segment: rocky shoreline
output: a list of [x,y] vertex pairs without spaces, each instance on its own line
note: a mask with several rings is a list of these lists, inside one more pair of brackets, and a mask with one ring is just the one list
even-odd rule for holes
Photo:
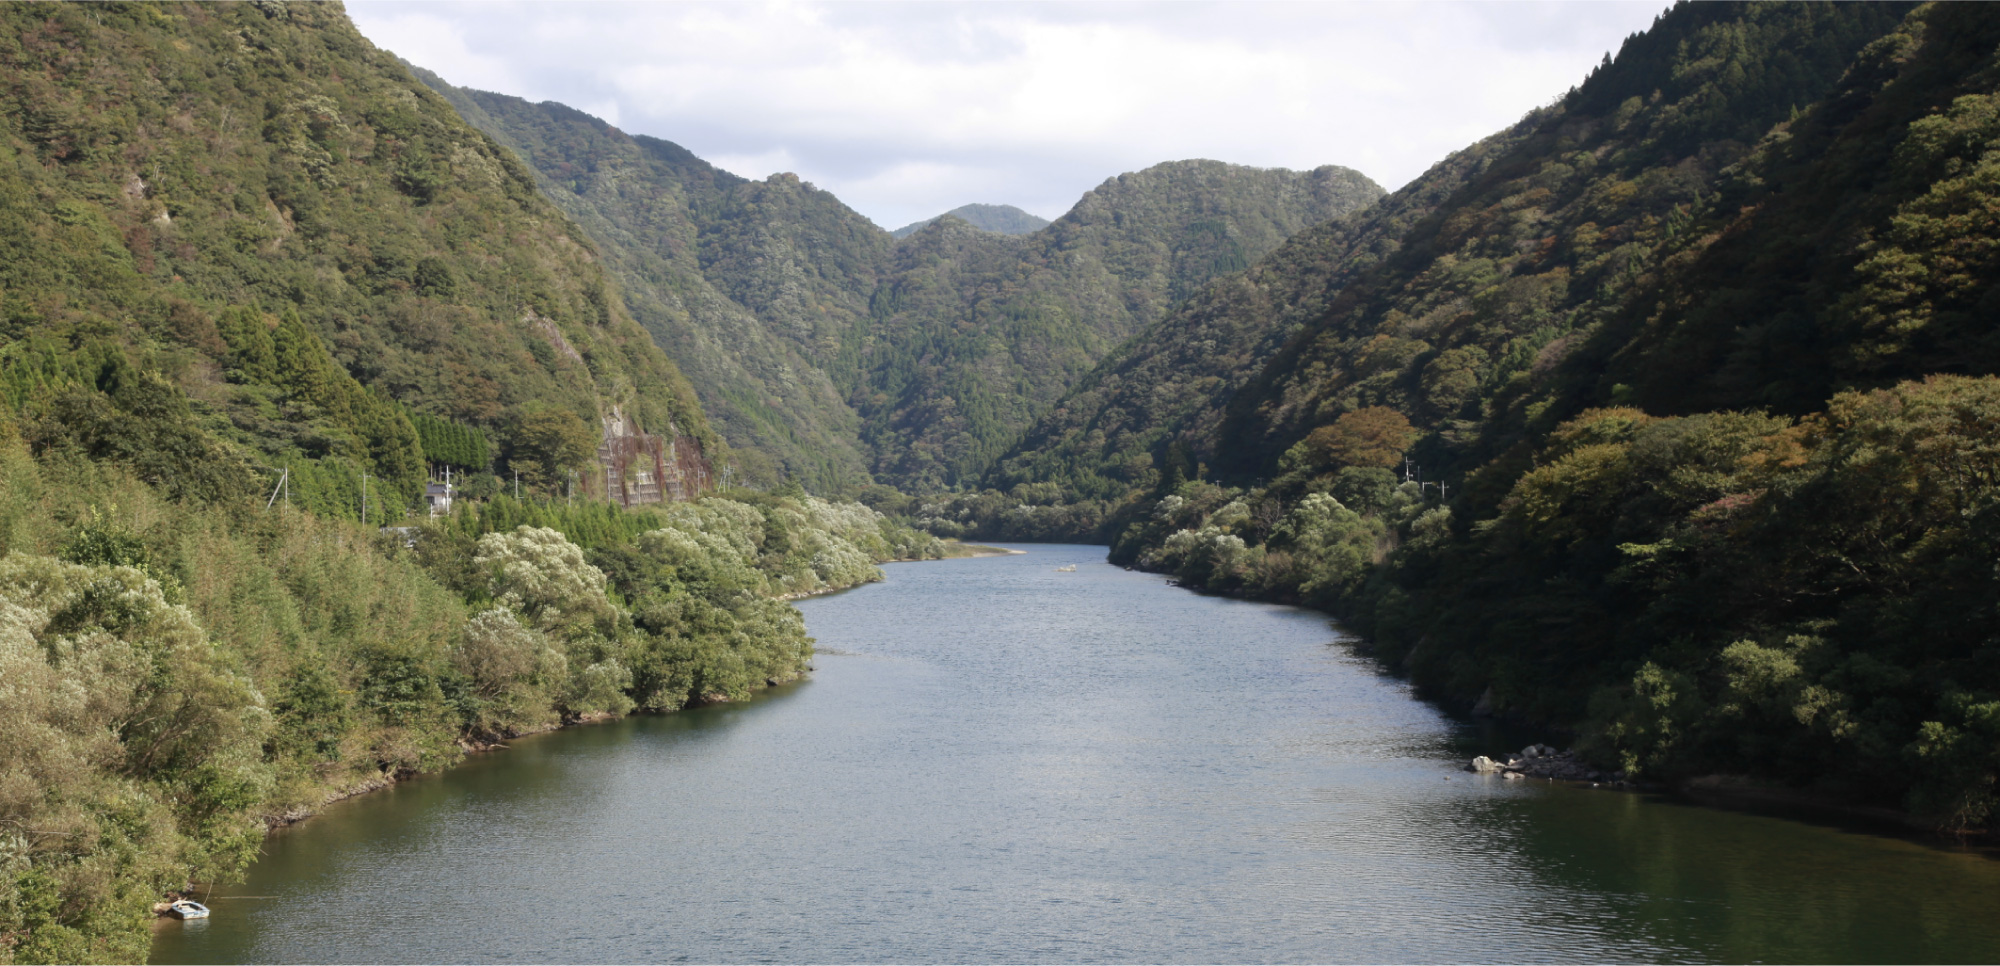
[[1548,745],[1537,743],[1529,746],[1516,755],[1510,756],[1504,763],[1485,756],[1478,756],[1465,766],[1466,771],[1481,774],[1496,774],[1505,780],[1538,779],[1620,787],[1636,787],[1623,771],[1607,772],[1594,768],[1571,751],[1562,751]]

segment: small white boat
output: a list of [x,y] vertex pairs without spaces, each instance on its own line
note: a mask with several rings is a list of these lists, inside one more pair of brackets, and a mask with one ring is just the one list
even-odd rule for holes
[[176,918],[184,920],[208,918],[211,914],[209,909],[201,903],[183,899],[176,901],[169,905],[167,912]]
[[1077,565],[1073,564],[1066,566],[1055,568],[1055,572],[1075,572],[1077,569]]

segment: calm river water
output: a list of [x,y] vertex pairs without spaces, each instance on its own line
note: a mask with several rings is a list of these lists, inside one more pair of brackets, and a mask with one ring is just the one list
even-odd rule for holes
[[1105,564],[1101,547],[1033,546],[1029,555],[890,566],[888,582],[801,603],[820,652],[813,678],[749,702],[527,738],[448,772],[347,802],[269,839],[247,882],[217,895],[210,921],[162,924],[155,962],[877,962],[2000,961],[2000,861],[1801,821],[1710,810],[1628,793],[1486,779],[1458,770],[1468,756],[1520,747],[1536,736],[1490,735],[1413,699],[1405,685],[1349,651],[1321,614],[1201,596]]

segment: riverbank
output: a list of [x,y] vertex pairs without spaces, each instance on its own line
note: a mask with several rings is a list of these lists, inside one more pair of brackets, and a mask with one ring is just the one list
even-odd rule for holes
[[[1989,829],[1952,827],[1940,817],[1922,815],[1903,809],[1863,803],[1841,795],[1782,785],[1757,776],[1713,774],[1657,780],[1630,778],[1616,766],[1593,760],[1574,747],[1557,755],[1552,747],[1547,758],[1521,755],[1522,768],[1510,768],[1492,760],[1490,770],[1479,767],[1484,755],[1466,767],[1472,772],[1488,771],[1510,778],[1531,778],[1587,785],[1602,784],[1638,792],[1660,794],[1704,808],[1864,826],[1876,834],[1958,844],[1972,840],[1987,841]],[[1394,677],[1413,683],[1417,698],[1449,713],[1498,720],[1512,730],[1556,735],[1573,742],[1583,737],[1575,729],[1492,712],[1488,695],[1472,706],[1442,698],[1412,678],[1407,669],[1382,659],[1368,640],[1356,637],[1348,647]],[[1332,622],[1342,622],[1342,616],[1300,601],[1296,596],[1263,595],[1240,589],[1217,590],[1183,581],[1166,572],[1132,564],[1124,569],[1167,576],[1169,586],[1198,595],[1288,605],[1324,615]]]
[[[448,770],[464,762],[462,757],[436,769],[384,772],[359,778],[352,783],[336,786],[314,804],[297,806],[261,817],[267,831],[288,827],[311,818],[327,807],[343,801],[391,787],[403,781]],[[619,720],[629,716],[597,712],[505,734],[462,738],[457,744],[466,756],[506,750],[509,741],[570,728]],[[928,562],[943,559],[964,559],[1018,555],[1026,551],[945,540],[945,557],[917,557],[875,561],[878,563]],[[871,580],[791,594],[776,595],[776,600],[792,602],[846,591],[885,579],[879,572]],[[710,694],[690,703],[687,708],[736,701],[721,694]],[[802,674],[782,680],[773,678],[753,686],[750,697],[765,689],[803,678]],[[674,714],[669,712],[634,712],[638,714]]]
[[1676,797],[1706,807],[1763,814],[1807,817],[1847,824],[1860,824],[1895,834],[1919,833],[1927,839],[1942,839],[1960,844],[1988,841],[1988,829],[1948,829],[1935,817],[1921,816],[1905,810],[1861,804],[1832,795],[1780,785],[1751,776],[1715,774],[1695,777],[1675,784],[1669,789]]
[[[1663,796],[1530,781],[1470,780],[1455,765],[1530,742],[1441,712],[1345,649],[1319,613],[1181,593],[1154,577],[1101,565],[1102,549],[1038,544],[1029,554],[940,567],[887,567],[888,582],[799,604],[820,649],[809,683],[740,702],[542,735],[383,795],[364,796],[273,838],[244,882],[218,890],[210,922],[161,928],[157,963],[498,960],[776,962],[1480,961],[1497,955],[1532,961],[1992,961],[2000,930],[1982,910],[2000,883],[2000,863],[1839,826],[1688,806]],[[523,908],[560,908],[561,917],[493,915],[493,895]]]
[[[509,742],[568,729],[618,721],[640,715],[669,715],[679,711],[637,711],[622,715],[599,712],[568,718],[545,725],[516,730],[504,735],[467,736],[458,741],[461,757],[434,769],[408,769],[384,772],[360,778],[351,784],[337,786],[315,804],[296,806],[283,812],[264,815],[261,819],[267,833],[292,826],[317,816],[323,810],[340,802],[390,788],[405,781],[445,772],[464,763],[467,757],[508,750]],[[721,695],[706,695],[685,707],[696,707],[738,700]],[[799,678],[795,677],[784,681],[772,679],[754,688],[746,700],[755,697],[757,692]]]
[[945,539],[946,550],[945,559],[962,559],[1026,554],[1028,551],[997,547],[977,544],[963,543],[955,539]]

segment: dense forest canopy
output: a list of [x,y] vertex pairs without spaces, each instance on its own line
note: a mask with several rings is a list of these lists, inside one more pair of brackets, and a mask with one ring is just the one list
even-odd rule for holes
[[1010,205],[992,205],[975,203],[961,206],[936,217],[912,223],[890,232],[895,238],[903,238],[942,218],[955,217],[979,229],[1010,235],[1029,234],[1051,224],[1048,220]]
[[785,173],[756,182],[719,170],[671,142],[628,134],[571,107],[458,88],[423,70],[416,71],[469,119],[524,159],[544,191],[587,230],[622,282],[638,319],[690,374],[708,411],[734,445],[773,457],[758,478],[795,477],[821,492],[850,492],[873,480],[916,491],[973,483],[1035,416],[1116,345],[1216,276],[1239,271],[1298,231],[1366,206],[1382,191],[1356,171],[1329,166],[1302,173],[1187,160],[1109,179],[1056,222],[1034,225],[1011,216],[982,225],[957,215],[1000,219],[997,206],[970,206],[891,236],[824,191]]
[[321,513],[359,515],[362,473],[398,514],[419,499],[439,421],[462,427],[446,434],[486,440],[438,454],[475,473],[529,469],[544,486],[591,468],[589,458],[551,463],[528,444],[522,427],[555,412],[591,428],[615,412],[641,427],[723,455],[685,378],[629,315],[586,238],[537,192],[527,170],[382,52],[372,49],[335,6],[284,4],[201,6],[9,5],[0,52],[0,218],[1,379],[37,452],[56,446],[119,461],[180,490],[268,488],[284,467],[293,467],[294,495]]
[[1992,635],[1995,475],[1990,463],[2000,357],[1983,322],[2000,278],[1986,260],[1996,229],[1984,183],[1994,142],[1987,105],[2000,91],[2000,18],[1978,5],[1684,5],[1673,8],[1562,101],[1447,161],[1379,206],[1295,237],[1245,274],[1216,281],[1085,377],[988,476],[1007,490],[901,507],[939,532],[1109,538],[1113,559],[1174,573],[1191,585],[1325,606],[1368,633],[1373,651],[1438,697],[1570,732],[1602,763],[1656,780],[1742,773],[1839,801],[1896,807],[1948,828],[1988,825],[2000,803],[2000,642]]

